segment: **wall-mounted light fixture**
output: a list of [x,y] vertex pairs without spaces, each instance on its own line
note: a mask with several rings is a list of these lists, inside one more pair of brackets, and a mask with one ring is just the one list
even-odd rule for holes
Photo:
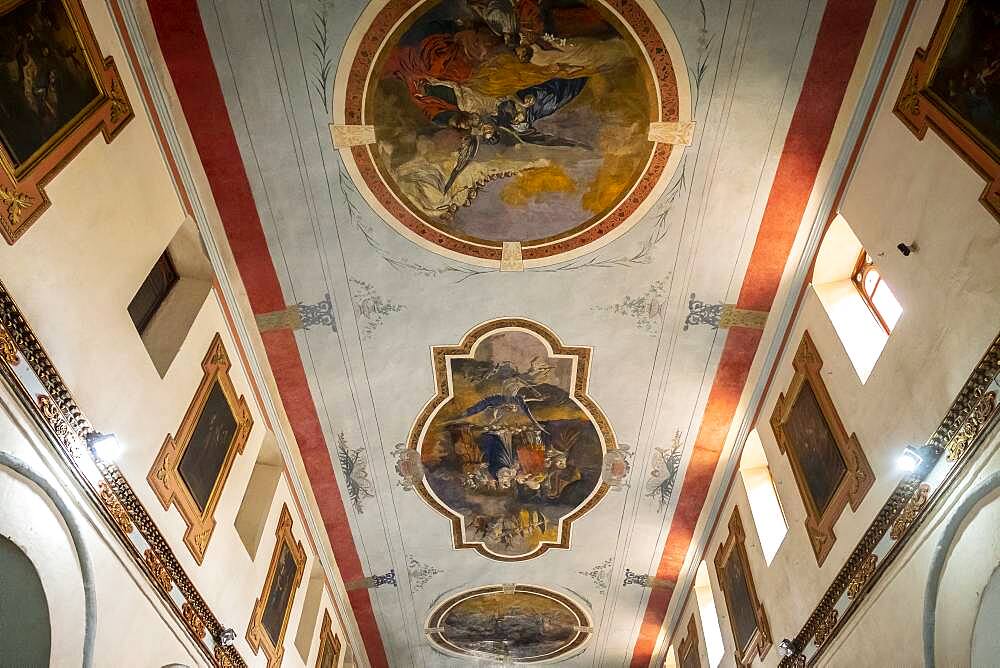
[[917,469],[922,463],[924,458],[919,449],[913,446],[906,446],[902,453],[898,457],[896,463],[898,469],[906,473],[911,473]]
[[114,433],[108,433],[93,432],[86,435],[86,440],[88,447],[95,456],[102,460],[109,462],[113,462],[120,456],[123,451],[123,446]]

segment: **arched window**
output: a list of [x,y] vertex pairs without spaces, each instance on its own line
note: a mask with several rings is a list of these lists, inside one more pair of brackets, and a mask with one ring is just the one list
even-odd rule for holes
[[5,536],[0,535],[0,603],[0,631],[0,664],[7,666],[48,666],[51,658],[51,637],[50,616],[45,593],[38,573],[33,563],[21,549]]
[[902,314],[902,308],[871,258],[866,252],[862,251],[856,265],[852,280],[870,310],[885,332],[889,335]]

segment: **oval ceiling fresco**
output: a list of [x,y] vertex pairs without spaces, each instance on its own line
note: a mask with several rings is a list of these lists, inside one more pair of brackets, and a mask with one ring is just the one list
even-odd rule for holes
[[562,594],[541,587],[519,584],[487,586],[464,592],[445,601],[433,610],[427,622],[427,633],[433,644],[451,654],[503,660],[509,659],[520,664],[548,662],[565,656],[581,647],[587,640],[591,626],[589,618],[583,607]]
[[618,0],[615,11],[601,0],[563,0],[541,3],[530,0],[393,0],[366,14],[349,43],[357,47],[348,73],[339,77],[337,123],[374,127],[374,142],[343,151],[348,167],[369,202],[394,227],[424,247],[469,262],[495,267],[512,252],[525,267],[549,264],[582,254],[620,235],[635,223],[658,195],[678,160],[671,160],[672,146],[649,141],[650,123],[687,121],[686,78],[676,41],[661,14],[655,22],[635,0]]
[[550,547],[569,548],[571,523],[592,507],[607,493],[608,486],[603,480],[604,454],[617,450],[613,433],[600,408],[587,396],[590,348],[562,346],[557,337],[542,325],[525,319],[504,319],[486,322],[468,333],[460,345],[433,347],[436,393],[411,428],[408,448],[419,453],[422,475],[414,484],[427,503],[451,519],[455,548],[474,548],[491,559],[514,561],[536,557]]

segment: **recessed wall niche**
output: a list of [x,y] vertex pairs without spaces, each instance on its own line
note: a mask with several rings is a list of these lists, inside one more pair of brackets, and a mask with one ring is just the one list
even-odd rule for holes
[[[187,219],[179,228],[163,254],[157,258],[129,305],[128,311],[151,360],[160,377],[164,377],[186,338],[212,287],[214,273],[204,251],[196,225],[192,219]],[[164,291],[165,295],[156,295],[157,288]]]

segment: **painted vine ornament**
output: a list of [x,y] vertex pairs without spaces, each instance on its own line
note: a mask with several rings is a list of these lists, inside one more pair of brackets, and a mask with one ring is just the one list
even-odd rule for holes
[[[0,333],[6,334],[1,340],[13,345],[13,355],[5,345],[0,360],[0,379],[41,426],[55,454],[64,461],[83,494],[105,521],[106,534],[118,542],[161,596],[165,608],[190,632],[190,636],[209,664],[245,668],[246,664],[235,647],[222,645],[217,641],[224,628],[194,585],[151,517],[117,467],[97,458],[86,446],[86,436],[96,433],[4,286],[0,282]],[[191,629],[184,617],[184,607],[201,622],[195,629]],[[197,631],[202,625],[204,630],[199,636]]]
[[665,17],[654,5],[636,0],[574,0],[557,3],[492,3],[457,0],[377,0],[365,11],[348,42],[335,85],[332,136],[360,193],[391,226],[417,244],[445,256],[488,267],[517,270],[571,259],[611,241],[635,224],[664,191],[692,131],[689,87],[680,47]]
[[564,346],[552,331],[533,320],[509,318],[485,322],[469,332],[458,346],[436,346],[431,350],[437,392],[414,422],[406,447],[419,455],[421,475],[410,481],[424,500],[451,521],[454,547],[474,549],[494,560],[516,561],[534,558],[550,548],[569,548],[572,523],[597,504],[610,489],[603,478],[605,458],[618,450],[608,419],[587,393],[591,349]]
[[16,48],[17,58],[0,73],[0,97],[5,101],[0,116],[0,233],[10,245],[15,243],[50,205],[43,187],[99,132],[109,144],[132,117],[132,110],[113,59],[103,56],[80,0],[14,0],[0,5],[0,42]]

